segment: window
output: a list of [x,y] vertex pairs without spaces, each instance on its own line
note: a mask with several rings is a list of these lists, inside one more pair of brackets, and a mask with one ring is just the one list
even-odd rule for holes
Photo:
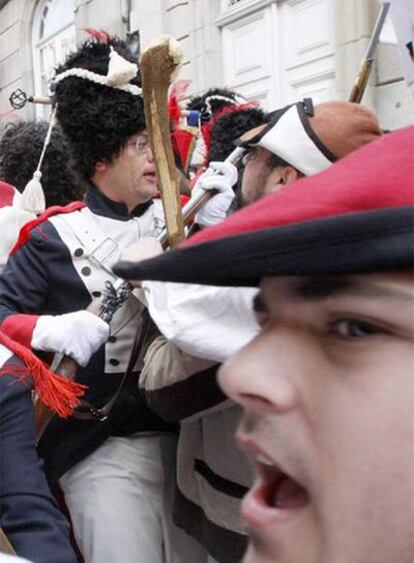
[[[75,49],[76,43],[74,0],[41,0],[36,8],[32,31],[32,42],[35,95],[41,97],[49,97],[49,81],[53,75],[55,66],[62,62],[70,51]],[[36,105],[36,117],[48,117],[48,106]]]

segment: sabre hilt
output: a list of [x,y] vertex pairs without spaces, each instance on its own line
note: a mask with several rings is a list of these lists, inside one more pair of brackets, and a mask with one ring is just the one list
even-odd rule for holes
[[113,317],[116,312],[129,297],[131,293],[132,289],[131,285],[123,280],[119,279],[113,284],[109,281],[105,281],[105,288],[98,316],[103,320],[109,324],[111,322]]

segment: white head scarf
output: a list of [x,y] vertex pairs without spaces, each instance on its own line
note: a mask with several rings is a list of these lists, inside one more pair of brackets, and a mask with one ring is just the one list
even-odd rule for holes
[[[25,209],[22,205],[22,196],[15,188],[13,197],[9,205],[0,206],[0,230],[1,234],[0,241],[0,273],[4,268],[11,250],[17,241],[21,228],[29,221],[30,221],[36,217],[34,213]],[[2,189],[0,184],[0,190]]]

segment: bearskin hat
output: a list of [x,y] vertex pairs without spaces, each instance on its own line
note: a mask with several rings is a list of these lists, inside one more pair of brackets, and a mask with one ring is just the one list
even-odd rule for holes
[[234,143],[241,136],[248,131],[265,123],[266,119],[265,113],[261,109],[250,104],[245,104],[241,106],[236,106],[230,111],[226,111],[227,108],[218,114],[212,121],[210,129],[210,146],[208,156],[208,161],[224,161],[235,147]]
[[[45,120],[36,121],[18,121],[8,125],[0,141],[0,178],[14,186],[21,193],[33,176],[33,172],[37,167],[49,125]],[[70,146],[60,129],[55,127],[52,131],[42,165],[42,185],[45,193],[46,203],[48,207],[56,205],[65,205],[71,202],[82,198],[83,192],[82,181],[77,172]]]
[[186,109],[192,111],[196,111],[200,112],[200,119],[202,124],[207,122],[218,112],[227,106],[235,106],[245,102],[245,99],[235,92],[226,88],[212,88],[203,93],[203,94],[192,97],[187,104]]
[[[85,78],[71,75],[59,81],[59,75],[71,69],[84,69],[104,77],[108,75],[110,56],[113,51],[127,61],[137,64],[136,58],[126,43],[115,37],[105,36],[105,38],[93,37],[84,42],[77,51],[68,56],[65,62],[56,69],[53,98],[53,102],[57,104],[57,119],[71,144],[81,172],[88,180],[93,174],[98,161],[112,161],[126,144],[129,137],[145,128],[144,106],[142,96]],[[130,85],[140,86],[139,70],[136,76],[129,81]]]

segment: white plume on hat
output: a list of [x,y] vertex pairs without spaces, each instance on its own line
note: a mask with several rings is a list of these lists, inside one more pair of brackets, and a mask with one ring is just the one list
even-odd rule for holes
[[130,62],[117,53],[111,45],[111,49],[106,84],[106,85],[114,87],[124,85],[128,83],[137,75],[138,69],[137,64]]

